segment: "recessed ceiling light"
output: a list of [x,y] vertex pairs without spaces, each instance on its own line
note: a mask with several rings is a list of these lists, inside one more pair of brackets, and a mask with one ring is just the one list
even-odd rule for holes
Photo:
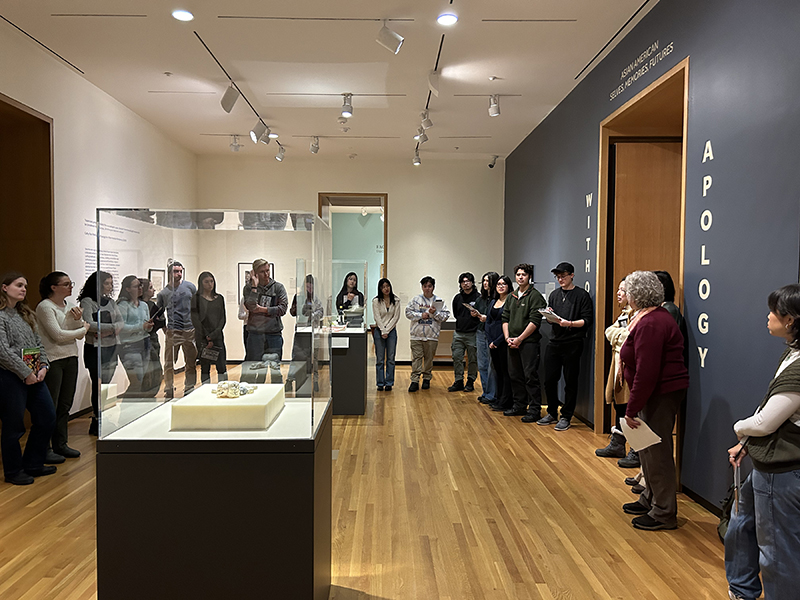
[[185,22],[191,21],[195,18],[192,13],[186,10],[179,9],[173,11],[172,14],[173,18],[177,19],[177,20]]
[[443,13],[437,18],[437,22],[441,25],[447,26],[451,26],[458,22],[458,18],[455,14],[449,13]]
[[491,81],[494,81],[498,79],[498,77],[493,75],[494,76],[490,76],[487,78]]
[[269,138],[272,139],[277,139],[279,136],[279,134],[272,132],[271,131],[268,135]]

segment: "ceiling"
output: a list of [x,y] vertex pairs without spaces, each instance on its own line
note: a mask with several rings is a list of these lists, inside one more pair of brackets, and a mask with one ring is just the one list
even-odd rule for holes
[[[636,16],[603,52],[607,52],[658,0],[472,0],[310,0],[290,2],[269,0],[129,0],[2,0],[0,15],[70,63],[87,79],[163,131],[169,137],[196,154],[230,154],[231,134],[240,134],[241,155],[274,156],[277,144],[254,146],[247,134],[258,119],[241,97],[229,115],[219,106],[229,80],[204,46],[204,42],[286,148],[287,158],[412,158],[417,143],[413,139],[427,102],[434,127],[427,131],[429,140],[419,147],[421,158],[505,158],[601,59],[592,60],[630,18]],[[406,40],[397,56],[375,42],[382,21]],[[353,93],[354,114],[343,127],[337,122],[344,92]],[[429,98],[428,77],[439,59],[440,94]],[[458,14],[459,22],[450,28],[439,25],[435,18],[444,11]],[[181,23],[170,16],[175,7],[190,10],[196,19]],[[500,94],[500,117],[488,116],[489,95]],[[311,136],[320,136],[319,154],[309,154]],[[22,36],[11,24],[0,20],[0,26]]]

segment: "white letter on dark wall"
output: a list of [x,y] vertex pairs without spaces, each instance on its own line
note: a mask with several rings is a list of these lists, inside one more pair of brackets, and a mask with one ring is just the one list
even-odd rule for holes
[[710,264],[710,260],[706,258],[706,247],[705,245],[701,245],[701,266],[709,265]]
[[712,214],[710,210],[706,210],[701,214],[700,225],[702,230],[707,232],[711,228],[713,220]]
[[703,178],[703,191],[702,196],[705,197],[707,196],[707,192],[712,186],[712,179],[711,175],[705,175]]
[[708,160],[712,160],[714,159],[712,147],[711,140],[708,140],[705,145],[703,156],[702,163],[704,163]]
[[709,330],[708,323],[708,315],[705,313],[701,313],[698,317],[698,331],[703,335],[707,334]]
[[701,365],[700,363],[701,368],[704,368],[704,362],[708,352],[708,348],[704,348],[698,347],[699,355],[700,355]]

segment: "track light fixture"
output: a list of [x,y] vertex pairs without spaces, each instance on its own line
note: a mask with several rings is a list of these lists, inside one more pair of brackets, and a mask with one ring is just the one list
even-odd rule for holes
[[285,149],[278,141],[279,150],[275,158],[276,158],[277,161],[282,162],[284,158],[285,154]]
[[495,167],[497,160],[500,157],[497,155],[493,155],[489,164],[488,163],[488,168],[492,169]]
[[382,46],[396,55],[400,50],[404,42],[404,38],[387,27],[384,20],[383,26],[379,32],[376,41]]
[[223,109],[226,113],[230,113],[240,95],[240,93],[234,85],[230,85],[226,90],[221,100],[221,105]]
[[243,145],[239,143],[239,136],[237,135],[233,135],[233,140],[229,147],[230,147],[231,151],[234,152],[239,152],[243,146]]
[[439,74],[437,71],[431,71],[428,76],[428,86],[432,94],[438,98],[439,94],[440,87]]
[[352,95],[351,93],[343,93],[343,103],[341,111],[341,116],[345,118],[349,118],[353,116]]
[[420,116],[422,120],[421,123],[422,127],[427,130],[428,129],[434,126],[433,125],[433,124],[429,117],[429,112],[426,110],[421,113]]
[[319,137],[317,136],[313,136],[312,139],[310,146],[310,152],[313,154],[317,154],[319,151]]
[[278,136],[272,133],[270,128],[266,125],[266,129],[263,135],[261,136],[260,141],[263,144],[268,145],[273,138]]
[[418,140],[419,144],[422,144],[428,141],[429,137],[425,134],[424,130],[420,135]]
[[490,117],[495,117],[500,115],[499,99],[499,95],[491,95],[489,98],[489,107],[488,112]]
[[416,141],[419,141],[420,137],[424,132],[424,130],[422,126],[421,125],[418,129],[416,134],[413,139]]
[[258,143],[267,131],[267,126],[263,121],[259,120],[251,130],[250,133],[250,137],[253,143]]
[[414,166],[418,166],[422,163],[421,162],[418,149],[417,151],[416,149],[415,154],[412,163]]

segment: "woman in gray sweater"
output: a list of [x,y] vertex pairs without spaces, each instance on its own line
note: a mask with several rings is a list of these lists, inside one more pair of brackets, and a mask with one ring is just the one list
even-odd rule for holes
[[[0,401],[0,444],[5,481],[17,485],[27,485],[33,483],[34,477],[56,473],[56,467],[44,465],[48,445],[55,426],[55,412],[52,400],[44,381],[49,365],[46,353],[36,329],[35,313],[26,305],[27,281],[21,273],[9,273],[3,279],[0,288],[0,393],[3,397]],[[26,409],[30,412],[32,426],[23,454],[19,442],[25,431],[24,414]]]

